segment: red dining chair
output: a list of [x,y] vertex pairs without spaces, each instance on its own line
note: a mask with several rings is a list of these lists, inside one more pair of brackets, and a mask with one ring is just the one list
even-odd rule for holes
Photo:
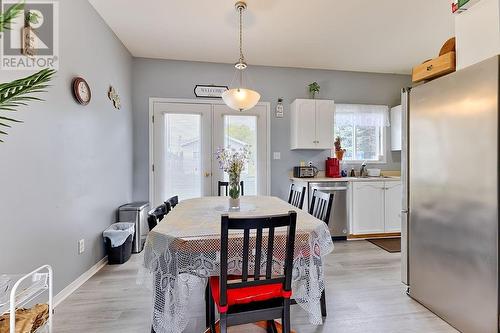
[[[210,332],[215,333],[215,306],[220,314],[220,333],[226,333],[229,326],[238,325],[262,321],[267,321],[269,327],[272,331],[277,332],[274,319],[281,318],[284,333],[290,333],[290,299],[292,295],[291,287],[296,223],[296,212],[291,211],[287,214],[254,218],[231,218],[227,215],[223,215],[221,219],[221,270],[220,277],[210,277],[208,291],[209,295],[209,322]],[[236,230],[243,231],[242,275],[236,280],[230,278],[228,272],[229,230]],[[273,253],[279,247],[275,245],[275,228],[287,227],[286,242],[277,242],[280,246],[284,245],[285,259],[283,273],[279,275],[273,275]],[[250,232],[255,235],[255,248],[250,256]],[[266,245],[263,250],[263,229],[268,229]],[[253,264],[254,268],[253,272],[249,272],[249,261]],[[265,274],[261,274],[261,266],[265,267]],[[252,262],[248,259],[252,257]],[[266,262],[261,262],[263,258]],[[254,243],[252,239],[252,248]]]

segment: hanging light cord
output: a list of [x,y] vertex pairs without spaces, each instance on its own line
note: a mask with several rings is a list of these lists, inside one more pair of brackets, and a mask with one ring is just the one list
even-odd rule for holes
[[240,46],[239,44],[240,52],[240,57],[239,61],[240,63],[244,63],[243,47],[242,38],[243,38],[242,33],[242,12],[244,8],[242,7],[243,6],[239,7],[239,32]]

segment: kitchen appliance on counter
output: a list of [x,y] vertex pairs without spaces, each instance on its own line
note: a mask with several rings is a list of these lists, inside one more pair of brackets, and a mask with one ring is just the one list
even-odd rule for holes
[[[402,162],[403,200],[402,223],[402,279],[409,287],[409,295],[442,318],[463,333],[499,333],[499,327],[499,155],[499,79],[500,57],[496,56],[485,61],[425,84],[403,91],[403,143]],[[475,158],[464,158],[464,153]],[[482,170],[479,176],[478,167]]]
[[310,202],[314,189],[327,193],[333,193],[334,195],[329,223],[330,232],[333,240],[346,240],[348,235],[348,205],[347,198],[348,182],[339,181],[335,182],[310,182],[308,188],[308,207],[310,206]]
[[331,178],[339,178],[341,177],[340,170],[340,161],[336,158],[334,158],[328,157],[325,163],[325,176]]
[[317,175],[318,171],[317,167],[311,166],[295,166],[293,169],[293,177],[298,178],[313,178]]

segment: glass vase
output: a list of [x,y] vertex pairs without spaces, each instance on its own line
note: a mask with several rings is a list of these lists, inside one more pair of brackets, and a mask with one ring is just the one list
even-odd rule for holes
[[240,207],[240,196],[241,192],[240,183],[240,175],[238,174],[231,174],[230,172],[229,177],[229,208],[233,210],[239,209]]

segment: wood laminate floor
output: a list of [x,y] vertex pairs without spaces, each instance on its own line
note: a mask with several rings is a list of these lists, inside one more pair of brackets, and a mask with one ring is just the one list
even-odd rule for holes
[[[450,333],[457,333],[452,327],[422,306],[408,297],[405,293],[406,288],[400,283],[400,253],[389,253],[366,241],[350,241],[348,242],[336,242],[334,252],[327,257],[325,270],[327,285],[328,316],[322,326],[314,326],[308,323],[306,315],[298,306],[294,306],[292,312],[292,328],[298,333]],[[133,255],[130,261],[123,265],[105,267],[55,309],[55,333],[126,333],[131,332],[150,333],[151,292],[144,287],[136,283],[138,269],[141,263],[142,255]],[[192,318],[186,332],[204,332],[204,290],[199,290],[200,298],[190,305]],[[260,332],[250,326],[231,328],[229,332]]]

